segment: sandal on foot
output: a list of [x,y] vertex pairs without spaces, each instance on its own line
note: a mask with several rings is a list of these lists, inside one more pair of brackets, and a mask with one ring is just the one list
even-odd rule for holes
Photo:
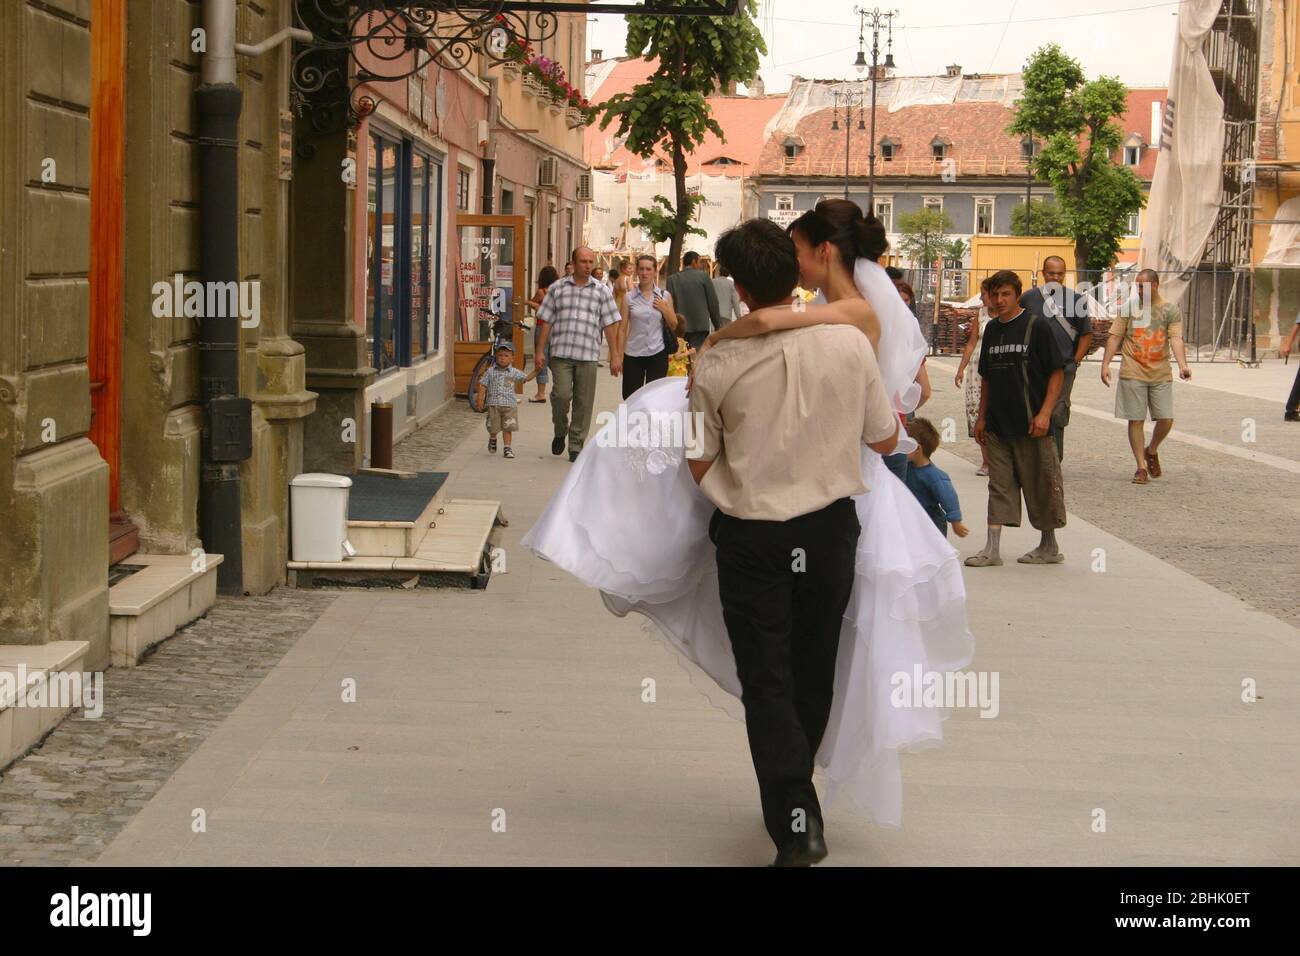
[[494,437],[490,437],[488,444],[488,449],[489,453],[495,453],[497,449],[497,439]]
[[1159,459],[1157,453],[1145,449],[1144,454],[1148,473],[1151,478],[1159,478],[1163,475]]
[[989,477],[989,472],[988,467],[983,465],[975,472],[976,476]]
[[1003,562],[1001,558],[993,558],[981,553],[968,557],[964,562],[966,566],[973,567],[1001,566]]
[[532,397],[527,400],[531,403],[544,403],[548,400],[544,397]]
[[1061,563],[1065,560],[1063,553],[1058,552],[1051,554],[1043,554],[1031,551],[1021,556],[1017,559],[1018,563],[1027,564],[1056,564]]
[[1132,483],[1137,484],[1144,484],[1148,483],[1148,473],[1146,469],[1138,469],[1135,473],[1132,479]]

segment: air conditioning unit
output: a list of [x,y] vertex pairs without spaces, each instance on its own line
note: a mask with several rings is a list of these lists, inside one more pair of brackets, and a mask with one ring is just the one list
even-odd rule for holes
[[557,185],[558,175],[558,160],[554,157],[547,156],[541,159],[538,165],[538,186],[553,188]]
[[577,199],[581,202],[593,202],[592,183],[592,178],[590,173],[581,173],[578,178],[577,191]]

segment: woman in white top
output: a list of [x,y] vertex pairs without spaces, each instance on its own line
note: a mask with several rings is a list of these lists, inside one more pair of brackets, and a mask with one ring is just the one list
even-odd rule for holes
[[[977,316],[972,319],[968,336],[955,378],[955,385],[961,389],[965,375],[965,406],[968,431],[968,437],[974,437],[974,424],[978,414],[981,391],[981,382],[978,370],[985,326],[990,319],[990,295],[986,281],[981,287],[981,307]],[[987,447],[981,443],[982,464],[976,475],[987,476],[989,465]]]
[[670,295],[656,285],[657,261],[649,254],[638,257],[636,263],[637,285],[623,298],[620,310],[624,321],[622,398],[626,399],[646,383],[667,377],[669,352],[664,332],[665,325],[672,331],[675,342],[677,322]]

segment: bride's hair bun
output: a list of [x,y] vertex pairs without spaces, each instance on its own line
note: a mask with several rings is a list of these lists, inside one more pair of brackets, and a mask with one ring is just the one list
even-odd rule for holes
[[873,216],[865,217],[858,204],[846,199],[827,199],[819,202],[813,209],[799,217],[789,228],[790,232],[799,231],[813,246],[828,241],[836,247],[845,265],[851,270],[856,259],[865,258],[875,261],[889,248],[886,233],[881,221]]

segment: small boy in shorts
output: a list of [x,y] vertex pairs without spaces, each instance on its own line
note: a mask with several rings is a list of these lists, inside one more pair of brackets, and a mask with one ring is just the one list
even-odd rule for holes
[[957,537],[965,537],[970,531],[962,521],[958,496],[947,473],[931,462],[930,458],[940,445],[939,433],[928,419],[915,418],[906,424],[906,431],[920,446],[908,455],[908,466],[905,482],[938,529],[946,538],[949,521]]
[[479,401],[484,405],[487,429],[490,436],[488,444],[488,453],[495,453],[497,448],[497,434],[503,433],[503,457],[515,458],[511,445],[512,433],[518,430],[516,383],[530,381],[538,375],[542,368],[536,367],[528,373],[513,367],[514,350],[510,343],[502,343],[497,349],[495,356],[495,365],[486,372],[479,381]]

